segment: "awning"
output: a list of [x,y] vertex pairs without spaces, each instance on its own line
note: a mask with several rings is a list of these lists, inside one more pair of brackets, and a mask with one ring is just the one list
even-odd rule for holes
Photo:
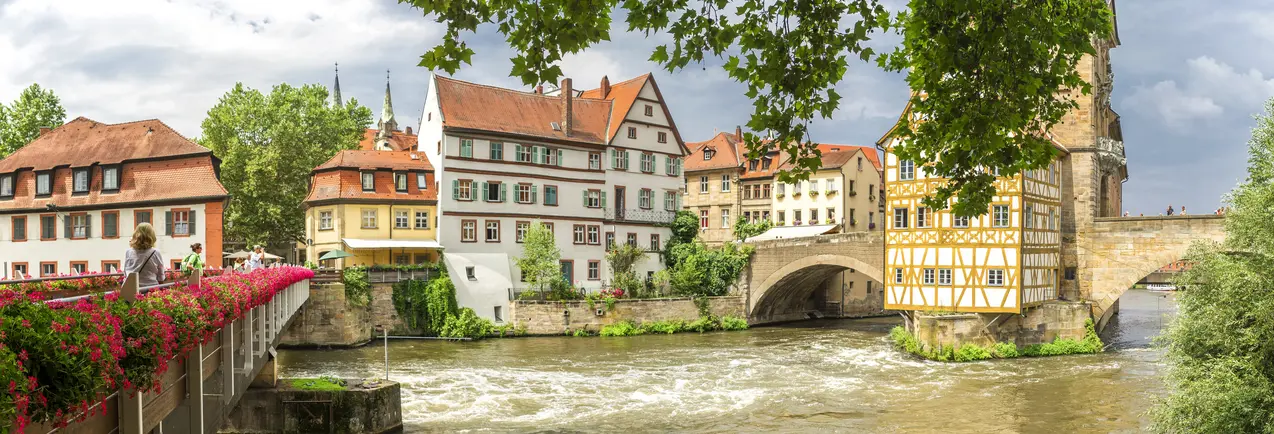
[[342,242],[351,249],[380,249],[399,248],[422,249],[442,249],[442,247],[437,241],[431,240],[396,240],[392,239],[386,240],[379,240],[357,239],[343,238]]
[[775,227],[759,235],[747,239],[745,242],[752,242],[765,241],[779,239],[787,239],[818,236],[833,232],[839,225],[817,225],[815,226],[781,226]]

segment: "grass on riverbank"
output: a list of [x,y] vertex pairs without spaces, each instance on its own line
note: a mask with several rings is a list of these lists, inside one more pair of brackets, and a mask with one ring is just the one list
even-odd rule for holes
[[[597,335],[608,337],[621,336],[636,336],[646,334],[669,334],[685,332],[731,331],[748,329],[748,325],[746,319],[730,316],[721,317],[713,316],[703,316],[694,321],[675,320],[657,321],[638,323],[631,321],[623,321],[603,326]],[[573,331],[573,336],[592,336],[589,332],[582,330]]]
[[1005,359],[1021,357],[1036,357],[1079,354],[1091,354],[1103,352],[1104,345],[1095,331],[1094,323],[1089,319],[1085,324],[1086,328],[1085,336],[1081,340],[1057,338],[1053,342],[1031,345],[1019,350],[1012,343],[1002,342],[986,347],[976,344],[965,344],[958,347],[949,347],[927,348],[914,336],[899,325],[890,331],[890,338],[895,348],[926,359],[945,362],[970,362],[996,358]]
[[341,379],[327,376],[316,378],[289,379],[290,386],[295,389],[309,391],[341,391],[346,390],[346,381]]

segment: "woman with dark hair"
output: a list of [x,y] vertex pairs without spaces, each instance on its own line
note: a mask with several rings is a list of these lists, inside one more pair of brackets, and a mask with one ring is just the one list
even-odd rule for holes
[[156,237],[153,227],[148,223],[142,223],[137,226],[129,244],[131,248],[126,251],[123,269],[128,274],[137,274],[139,287],[156,286],[165,279],[164,266],[164,260],[158,250],[154,248]]
[[195,243],[190,246],[192,251],[192,252],[183,259],[181,266],[182,271],[188,275],[190,273],[197,269],[204,269],[204,262],[200,255],[202,252],[202,247],[201,243]]

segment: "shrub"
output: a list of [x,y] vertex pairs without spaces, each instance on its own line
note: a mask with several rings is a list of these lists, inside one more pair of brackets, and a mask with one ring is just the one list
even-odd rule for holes
[[643,334],[644,332],[641,328],[637,327],[632,321],[622,321],[615,323],[606,325],[602,327],[599,334],[605,337],[632,336]]
[[479,339],[491,335],[495,327],[491,321],[477,316],[475,312],[471,309],[466,307],[459,310],[458,314],[448,315],[439,335],[443,337]]
[[685,322],[680,320],[668,320],[666,321],[657,321],[640,324],[642,329],[645,333],[658,334],[673,334],[684,330]]
[[749,328],[749,325],[746,319],[730,316],[726,316],[721,319],[722,330],[730,331],[745,330]]
[[974,344],[965,344],[957,348],[949,347],[927,348],[915,337],[900,326],[892,328],[889,337],[896,349],[931,360],[965,362],[1001,358],[1032,357],[1100,353],[1103,349],[1103,345],[1094,328],[1092,321],[1087,320],[1085,336],[1081,340],[1057,338],[1052,342],[1027,346],[1019,351],[1014,344],[1003,342],[994,344],[989,348]]
[[368,280],[368,276],[365,267],[357,266],[352,267],[348,267],[342,270],[342,282],[345,288],[345,293],[348,304],[354,306],[365,306],[371,302],[371,285]]
[[1000,342],[993,345],[992,352],[996,358],[1015,358],[1021,356],[1015,344],[1004,342]]
[[965,362],[985,360],[992,358],[992,352],[976,344],[967,344],[961,346],[954,351],[953,360],[957,362]]

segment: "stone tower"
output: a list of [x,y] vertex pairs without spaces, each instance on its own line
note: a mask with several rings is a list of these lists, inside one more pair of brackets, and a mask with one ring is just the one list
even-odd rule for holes
[[[1086,299],[1088,289],[1079,283],[1092,280],[1079,274],[1088,272],[1078,251],[1078,240],[1092,225],[1095,218],[1119,216],[1122,212],[1122,184],[1128,177],[1119,115],[1111,107],[1111,94],[1114,76],[1110,62],[1109,51],[1120,44],[1116,24],[1112,23],[1113,32],[1108,37],[1093,37],[1095,55],[1085,55],[1076,65],[1083,79],[1092,85],[1092,93],[1085,95],[1077,89],[1064,94],[1077,102],[1078,107],[1063,117],[1062,121],[1051,129],[1054,138],[1069,150],[1069,155],[1062,160],[1063,181],[1062,190],[1062,297],[1068,300]],[[1113,21],[1114,0],[1109,0]]]
[[382,111],[381,118],[378,124],[379,131],[377,135],[376,146],[376,150],[393,150],[389,143],[389,139],[397,128],[397,124],[393,113],[392,102],[389,79],[389,71],[387,71],[386,89]]

